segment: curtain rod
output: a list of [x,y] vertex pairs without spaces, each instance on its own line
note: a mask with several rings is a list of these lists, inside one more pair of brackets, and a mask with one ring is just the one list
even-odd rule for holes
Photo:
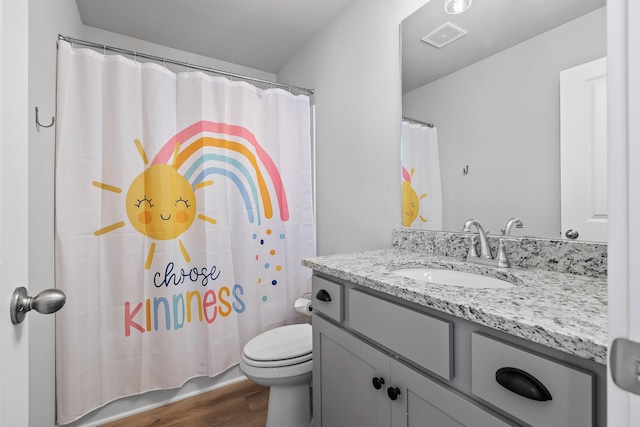
[[170,59],[106,45],[83,40],[75,39],[71,37],[65,36],[59,34],[57,39],[68,42],[72,45],[77,45],[114,52],[139,58],[147,59],[165,64],[167,63],[184,67],[191,69],[213,73],[242,80],[266,84],[272,87],[276,87],[289,90],[294,89],[302,92],[307,95],[313,94],[315,90],[296,86],[284,84],[224,71],[202,66],[192,64],[181,61]]
[[409,117],[404,116],[403,115],[402,120],[405,121],[412,123],[418,124],[431,128],[435,127],[436,126],[432,123],[425,122],[414,119]]

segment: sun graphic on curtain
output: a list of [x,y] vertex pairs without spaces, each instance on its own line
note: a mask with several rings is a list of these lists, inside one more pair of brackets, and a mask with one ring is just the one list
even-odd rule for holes
[[[149,166],[133,180],[127,192],[125,201],[127,217],[133,228],[145,236],[155,240],[169,240],[176,239],[189,229],[196,218],[212,224],[217,224],[215,219],[203,214],[196,215],[196,190],[214,184],[208,177],[217,173],[229,178],[237,188],[244,202],[249,222],[261,224],[260,205],[265,219],[273,218],[273,207],[269,190],[260,165],[265,169],[271,181],[279,208],[281,221],[289,220],[289,211],[281,177],[273,161],[257,142],[254,135],[242,127],[210,122],[201,121],[185,129],[173,137],[165,144]],[[124,220],[94,231],[95,237],[126,226]],[[103,182],[94,181],[92,185],[103,190],[121,194],[123,189]],[[146,258],[145,269],[150,269],[157,245],[153,241]],[[145,165],[149,164],[147,156],[140,140],[135,138],[134,142]],[[190,262],[190,256],[183,242],[179,239],[180,250],[186,262]],[[217,134],[224,131],[234,138],[226,139],[207,135],[207,133]],[[219,153],[203,153],[205,147],[216,149]],[[184,165],[189,167],[183,176],[178,170]],[[236,153],[240,159],[222,153]],[[191,141],[183,146],[179,139]],[[246,142],[253,150],[241,143],[238,139]]]

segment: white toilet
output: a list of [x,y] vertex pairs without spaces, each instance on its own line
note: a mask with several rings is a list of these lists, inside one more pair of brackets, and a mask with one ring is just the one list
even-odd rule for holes
[[310,392],[312,373],[312,326],[306,323],[279,327],[265,332],[252,339],[245,345],[240,363],[240,369],[249,379],[261,385],[270,387],[267,420],[267,427],[311,427],[311,403]]

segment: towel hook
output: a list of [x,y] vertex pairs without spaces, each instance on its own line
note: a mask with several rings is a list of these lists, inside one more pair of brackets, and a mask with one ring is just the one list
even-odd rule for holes
[[53,126],[55,122],[55,117],[52,117],[51,122],[49,125],[44,125],[39,122],[39,111],[38,107],[35,107],[35,117],[36,127],[39,132],[40,128],[40,127],[47,128],[49,128]]
[[469,167],[467,164],[463,169],[463,175],[467,175],[469,171]]

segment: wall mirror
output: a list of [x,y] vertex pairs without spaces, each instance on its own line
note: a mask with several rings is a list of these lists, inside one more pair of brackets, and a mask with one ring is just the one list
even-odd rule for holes
[[[490,0],[477,0],[463,13],[452,15],[444,11],[444,0],[432,0],[402,21],[402,62],[403,116],[434,124],[437,129],[442,196],[442,230],[459,232],[467,218],[479,219],[492,234],[499,234],[509,218],[520,217],[526,227],[514,230],[513,235],[553,238],[565,238],[561,227],[560,96],[560,72],[606,56],[606,17],[604,0]],[[430,36],[445,46],[438,47],[420,40],[443,26],[444,33]],[[449,44],[447,38],[457,38]]]

